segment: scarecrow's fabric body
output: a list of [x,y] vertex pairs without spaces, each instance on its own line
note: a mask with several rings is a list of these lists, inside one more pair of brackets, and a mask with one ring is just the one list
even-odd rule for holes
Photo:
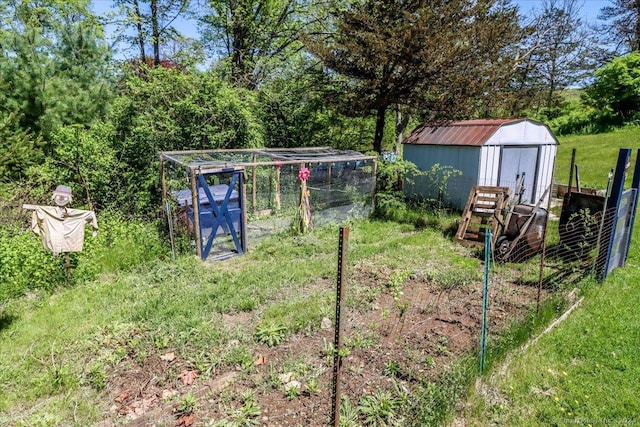
[[85,226],[89,221],[96,235],[98,228],[96,214],[92,211],[71,209],[55,206],[37,206],[34,210],[32,217],[32,230],[42,237],[44,247],[50,250],[55,254],[66,252],[77,252],[82,251],[83,247]]

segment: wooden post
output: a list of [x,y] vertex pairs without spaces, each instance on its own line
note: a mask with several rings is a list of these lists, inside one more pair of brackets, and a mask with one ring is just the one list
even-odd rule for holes
[[176,256],[175,239],[173,225],[173,217],[171,209],[171,204],[168,197],[167,190],[165,168],[164,166],[165,162],[163,155],[160,155],[161,184],[162,188],[162,199],[164,203],[166,217],[169,233],[170,243],[172,251],[172,259],[175,260]]
[[275,167],[276,171],[275,173],[276,175],[275,180],[276,178],[275,191],[275,206],[277,212],[281,209],[281,185],[280,181],[281,171],[281,166],[277,165]]
[[573,147],[572,152],[571,161],[569,175],[569,180],[568,184],[567,193],[571,193],[572,192],[572,188],[573,174],[575,165],[576,149],[574,148]]
[[165,174],[164,162],[164,158],[161,154],[160,159],[160,165],[161,177],[162,195],[163,201],[167,199],[167,190]]
[[375,159],[373,160],[372,175],[372,182],[373,180],[372,187],[372,207],[375,207],[376,186],[377,166],[377,160]]
[[242,250],[246,253],[248,250],[247,222],[246,211],[246,201],[245,188],[246,190],[244,180],[245,171],[243,167],[239,175],[239,181],[238,185],[239,197],[239,202],[241,210],[242,219],[242,223],[241,242]]
[[198,257],[202,260],[202,245],[200,225],[199,218],[199,213],[198,190],[196,184],[196,169],[192,167],[190,170],[190,177],[192,197],[193,222],[195,234],[196,246],[196,252]]
[[[257,213],[257,192],[256,188],[257,182],[257,167],[255,164],[252,169],[252,211],[254,215]],[[254,153],[252,156],[252,162],[255,163],[256,161],[256,156]]]

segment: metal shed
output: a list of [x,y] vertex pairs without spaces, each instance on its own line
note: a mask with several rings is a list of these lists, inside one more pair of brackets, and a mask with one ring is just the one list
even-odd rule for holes
[[520,203],[537,203],[540,198],[548,199],[551,192],[544,193],[552,184],[554,167],[558,141],[546,124],[524,118],[519,119],[483,119],[448,122],[441,125],[422,125],[415,129],[404,141],[404,159],[415,163],[420,170],[428,171],[435,167],[451,167],[461,172],[461,176],[452,176],[447,183],[445,191],[438,193],[437,183],[430,182],[426,177],[420,177],[412,184],[405,185],[405,192],[409,197],[431,199],[441,198],[445,205],[463,210],[472,186],[499,186],[511,188],[514,197],[518,182],[523,180]]

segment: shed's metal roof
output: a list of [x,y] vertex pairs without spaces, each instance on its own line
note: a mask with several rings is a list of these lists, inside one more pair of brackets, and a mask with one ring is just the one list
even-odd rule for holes
[[441,125],[434,125],[424,124],[418,127],[405,139],[404,144],[431,145],[447,145],[482,146],[502,125],[518,123],[524,121],[529,121],[538,124],[542,124],[526,119],[477,119],[447,122]]

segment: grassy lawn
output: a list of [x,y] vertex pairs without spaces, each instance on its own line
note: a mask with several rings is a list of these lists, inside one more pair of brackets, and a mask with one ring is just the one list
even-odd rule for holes
[[558,138],[560,143],[556,160],[555,179],[560,184],[568,184],[572,149],[576,148],[576,163],[579,169],[580,182],[583,187],[592,187],[602,189],[606,188],[608,172],[611,168],[615,168],[618,154],[620,148],[629,148],[633,150],[632,157],[631,172],[635,163],[636,151],[640,146],[640,127],[631,127],[604,134],[567,136]]
[[[158,261],[130,273],[116,274],[88,284],[61,289],[54,294],[38,293],[7,302],[0,315],[0,425],[27,426],[89,425],[98,422],[114,402],[102,394],[114,370],[136,371],[136,365],[169,352],[179,354],[186,366],[197,371],[204,382],[221,370],[236,369],[249,373],[254,371],[255,345],[280,343],[293,334],[317,331],[324,317],[331,318],[335,308],[335,279],[338,227],[319,228],[311,234],[295,237],[287,234],[270,238],[244,256],[221,262],[202,263],[193,256],[180,257],[177,261]],[[350,267],[367,266],[374,275],[378,267],[392,271],[417,271],[445,265],[453,269],[479,269],[479,261],[470,257],[469,250],[443,237],[439,229],[416,230],[412,225],[360,220],[351,226],[348,258]],[[367,303],[349,294],[345,309],[358,311]],[[443,222],[443,228],[457,217],[452,216],[433,219]],[[381,278],[380,287],[388,286]]]

